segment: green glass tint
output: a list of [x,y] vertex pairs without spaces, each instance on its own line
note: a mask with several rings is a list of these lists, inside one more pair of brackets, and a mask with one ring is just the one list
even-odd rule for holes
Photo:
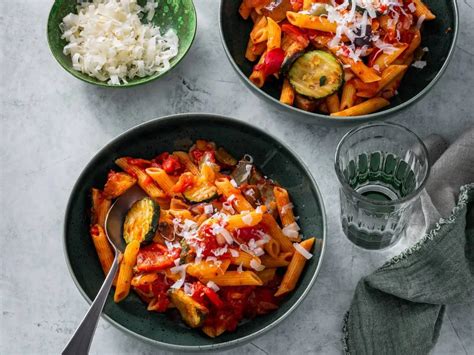
[[429,172],[428,159],[426,149],[421,141],[414,133],[401,126],[390,124],[369,124],[357,128],[349,132],[341,141],[338,146],[336,156],[336,172],[341,183],[340,195],[341,205],[341,219],[344,231],[347,237],[357,245],[367,249],[382,249],[392,245],[398,240],[407,225],[413,203],[423,188]]

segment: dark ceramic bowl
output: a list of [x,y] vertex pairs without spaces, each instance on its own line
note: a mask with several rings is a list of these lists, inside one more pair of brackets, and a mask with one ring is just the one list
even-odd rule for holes
[[[106,87],[123,88],[135,86],[150,82],[161,77],[173,69],[185,56],[191,47],[195,37],[197,25],[196,11],[192,0],[164,0],[159,2],[159,5],[151,22],[160,27],[161,33],[165,32],[171,28],[175,30],[179,39],[179,48],[178,53],[170,62],[170,68],[165,71],[141,78],[137,77],[131,80],[126,84],[116,85],[110,85],[81,72],[73,69],[70,56],[63,55],[63,49],[67,42],[63,39],[61,39],[62,33],[59,26],[65,16],[70,13],[77,13],[76,8],[78,0],[55,0],[50,12],[47,25],[47,36],[50,49],[53,55],[60,65],[68,72],[80,80],[96,85]],[[147,2],[143,0],[138,0],[138,3],[143,5]]]
[[248,40],[253,24],[251,20],[243,20],[238,11],[241,0],[221,0],[219,20],[221,37],[226,54],[232,65],[243,81],[257,96],[262,97],[282,110],[293,113],[295,117],[303,119],[307,122],[325,125],[352,124],[384,119],[406,108],[419,100],[428,93],[444,72],[453,54],[458,32],[458,11],[456,0],[425,0],[437,18],[432,21],[424,22],[421,47],[428,47],[429,51],[422,60],[427,60],[427,65],[422,70],[411,67],[405,75],[398,90],[400,94],[391,99],[390,105],[378,112],[366,115],[351,117],[333,117],[321,114],[309,112],[287,105],[280,103],[279,99],[281,86],[274,82],[266,84],[262,89],[255,86],[248,78],[252,71],[254,64],[245,58],[245,53]]
[[284,301],[277,311],[244,323],[234,333],[226,333],[214,339],[209,338],[200,331],[188,328],[170,315],[147,311],[144,303],[132,292],[128,298],[119,304],[114,304],[112,291],[104,308],[103,316],[117,328],[160,347],[178,351],[209,350],[232,347],[248,341],[264,333],[282,321],[300,304],[311,288],[318,274],[324,253],[326,238],[326,218],[322,199],[316,183],[304,163],[281,142],[259,129],[237,120],[209,114],[180,114],[156,119],[140,125],[120,135],[99,151],[83,171],[73,189],[68,204],[65,217],[64,248],[67,263],[73,279],[80,292],[90,304],[105,279],[91,240],[88,236],[89,225],[90,191],[91,187],[103,187],[108,170],[117,168],[113,161],[120,156],[130,156],[151,158],[163,151],[187,149],[195,139],[212,140],[229,150],[234,156],[239,157],[247,153],[251,154],[264,174],[288,188],[292,198],[303,234],[307,236],[316,236],[318,240],[313,251],[314,257],[309,260],[296,289]]

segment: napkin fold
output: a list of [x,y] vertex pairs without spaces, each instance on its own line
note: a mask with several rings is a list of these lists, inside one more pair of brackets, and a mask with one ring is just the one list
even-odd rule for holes
[[361,279],[358,284],[349,310],[344,317],[343,334],[344,350],[346,354],[427,354],[434,346],[438,338],[447,305],[472,301],[474,294],[474,128],[465,133],[444,152],[444,141],[438,136],[430,136],[425,142],[428,149],[432,165],[431,174],[419,201],[405,238],[412,246],[390,260],[372,274]]

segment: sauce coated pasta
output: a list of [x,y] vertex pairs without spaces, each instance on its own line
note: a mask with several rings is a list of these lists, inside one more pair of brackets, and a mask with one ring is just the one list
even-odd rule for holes
[[126,298],[132,289],[145,302],[149,311],[164,312],[176,309],[189,327],[200,328],[207,336],[216,337],[226,331],[233,331],[244,318],[250,319],[277,309],[283,297],[295,289],[306,262],[310,258],[315,238],[302,239],[288,191],[260,173],[249,155],[238,161],[225,150],[208,141],[199,140],[187,151],[165,152],[150,160],[128,157],[118,158],[115,163],[124,171],[119,172],[111,171],[103,190],[93,189],[91,234],[104,272],[108,272],[113,255],[104,234],[104,214],[114,200],[136,184],[148,195],[131,206],[124,221],[123,234],[126,245],[115,284],[114,302],[119,302]]

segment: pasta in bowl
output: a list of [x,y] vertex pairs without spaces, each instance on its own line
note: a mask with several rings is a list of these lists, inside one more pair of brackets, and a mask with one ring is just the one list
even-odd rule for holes
[[[96,248],[99,239],[104,240],[104,215],[113,200],[133,186],[138,186],[148,195],[131,206],[124,221],[123,236],[127,245],[116,282],[116,288],[105,308],[105,315],[113,324],[157,345],[177,350],[208,350],[236,345],[262,333],[279,322],[296,307],[309,290],[317,274],[325,245],[325,221],[323,208],[316,185],[300,161],[281,144],[257,129],[239,122],[208,115],[182,115],[156,120],[136,128],[118,138],[97,155],[81,176],[72,194],[66,217],[66,255],[76,283],[89,301],[97,291],[111,255],[110,249]],[[89,214],[91,197],[93,207],[89,217],[78,218],[78,213]],[[130,145],[131,141],[140,142],[136,148]]]
[[457,10],[455,2],[431,0],[422,1],[397,0],[244,0],[242,1],[221,1],[221,33],[226,53],[243,80],[255,92],[275,103],[281,108],[324,123],[352,122],[384,117],[409,105],[425,94],[440,77],[451,57],[457,34]]

